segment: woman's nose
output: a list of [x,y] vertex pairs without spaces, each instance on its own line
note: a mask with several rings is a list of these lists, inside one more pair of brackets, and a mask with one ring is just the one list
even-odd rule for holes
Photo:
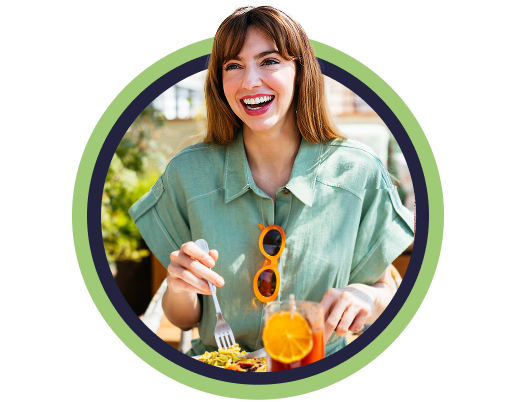
[[243,78],[242,87],[247,90],[248,90],[252,89],[261,85],[261,79],[259,73],[259,72],[255,67],[251,66],[250,66],[245,69],[245,70]]

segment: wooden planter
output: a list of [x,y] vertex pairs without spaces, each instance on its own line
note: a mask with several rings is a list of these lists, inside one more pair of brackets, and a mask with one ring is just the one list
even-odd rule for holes
[[143,314],[148,306],[153,296],[152,281],[151,256],[142,259],[140,262],[132,261],[116,261],[117,273],[115,277],[115,281],[119,288],[123,296],[131,308],[138,316]]

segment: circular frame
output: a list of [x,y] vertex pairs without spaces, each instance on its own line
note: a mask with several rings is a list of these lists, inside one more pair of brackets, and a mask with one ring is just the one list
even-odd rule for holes
[[[314,391],[339,381],[354,373],[369,363],[387,348],[409,323],[420,306],[435,273],[443,237],[443,197],[440,179],[435,160],[427,139],[415,118],[399,96],[379,77],[365,66],[344,53],[315,41],[311,41],[317,57],[327,61],[351,74],[374,91],[391,110],[409,136],[422,167],[427,191],[427,211],[422,211],[427,222],[427,240],[424,245],[425,252],[411,290],[395,316],[379,334],[362,349],[330,369],[311,376],[299,376],[306,367],[290,371],[297,372],[287,382],[250,385],[246,382],[224,383],[222,388],[217,379],[203,375],[178,365],[157,352],[138,336],[117,311],[110,299],[112,295],[107,293],[96,269],[91,247],[93,240],[88,233],[88,198],[94,170],[104,142],[116,123],[138,95],[164,74],[210,52],[213,39],[207,39],[178,50],[155,63],[133,80],[115,99],[102,116],[89,139],[79,165],[74,191],[72,212],[74,241],[79,264],[85,283],[92,298],[103,317],[120,339],[135,353],[155,369],[181,383],[200,390],[222,396],[253,399],[258,398],[266,399],[266,395],[272,395],[276,398],[288,397]],[[419,233],[416,240],[426,235]],[[359,338],[367,338],[368,332]],[[374,326],[379,327],[380,318]],[[329,361],[334,355],[324,359]],[[309,366],[317,366],[318,362]]]
[[[270,225],[262,229],[259,239],[259,246],[260,250],[265,257],[272,262],[273,260],[275,263],[277,266],[277,262],[284,249],[285,245],[285,238],[286,236],[283,228],[277,225]],[[272,256],[265,252],[263,245],[264,236],[271,230],[277,230],[281,235],[282,239],[281,246],[279,251],[276,255]]]
[[[277,266],[271,265],[266,265],[261,268],[256,274],[254,278],[253,284],[253,288],[256,296],[261,302],[266,303],[273,302],[277,297],[279,292],[280,286],[280,276],[279,272],[276,267]],[[258,284],[258,280],[261,273],[266,270],[271,270],[275,272],[276,278],[276,287],[274,293],[270,296],[267,297],[262,295],[259,291]]]

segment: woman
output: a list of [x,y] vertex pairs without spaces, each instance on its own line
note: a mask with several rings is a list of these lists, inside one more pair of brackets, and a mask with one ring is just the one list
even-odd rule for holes
[[[149,192],[131,208],[130,212],[148,245],[168,270],[168,289],[163,298],[163,308],[170,321],[184,330],[199,324],[200,339],[194,341],[190,354],[197,355],[217,349],[213,334],[216,319],[213,302],[206,279],[218,287],[218,298],[224,315],[242,349],[251,351],[262,347],[261,336],[264,303],[253,293],[253,278],[265,260],[258,244],[261,231],[258,225],[280,225],[286,234],[286,244],[276,267],[280,273],[279,301],[294,293],[297,299],[321,302],[325,310],[326,356],[344,348],[346,331],[358,332],[365,323],[374,321],[387,305],[395,293],[389,286],[389,264],[413,242],[413,215],[403,207],[384,167],[370,150],[340,135],[329,115],[325,103],[323,77],[308,39],[301,26],[283,13],[271,7],[245,7],[237,10],[222,23],[216,34],[206,80],[207,134],[204,142],[187,148],[174,157],[161,177]],[[201,251],[192,241],[204,238],[211,248],[209,255]]]

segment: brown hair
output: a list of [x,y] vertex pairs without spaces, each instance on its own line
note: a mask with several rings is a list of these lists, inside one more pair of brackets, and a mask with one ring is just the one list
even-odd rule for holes
[[306,33],[300,25],[286,14],[272,7],[262,6],[258,7],[241,7],[223,21],[216,33],[207,73],[205,88],[207,115],[207,131],[204,143],[212,142],[224,145],[229,144],[236,138],[237,128],[241,126],[242,122],[231,109],[223,91],[222,66],[227,60],[234,59],[242,49],[249,26],[253,26],[268,34],[275,42],[279,52],[284,59],[296,61],[296,87],[293,101],[296,112],[296,122],[300,133],[304,139],[312,143],[319,143],[334,138],[347,138],[338,131],[328,110],[324,93],[324,82],[320,68]]

